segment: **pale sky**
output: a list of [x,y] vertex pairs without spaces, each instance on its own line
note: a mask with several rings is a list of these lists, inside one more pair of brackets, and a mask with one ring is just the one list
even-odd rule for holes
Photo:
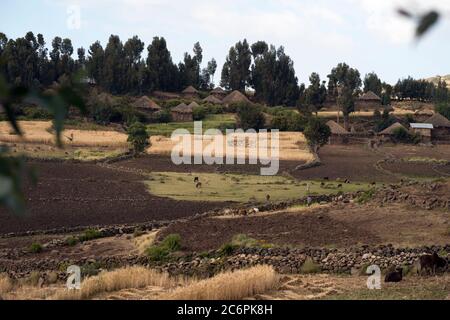
[[[178,64],[186,50],[191,52],[194,42],[200,41],[204,54],[204,64],[213,57],[218,61],[218,68],[215,78],[217,84],[224,60],[230,46],[245,37],[251,43],[261,39],[277,46],[283,45],[287,54],[292,58],[300,82],[307,82],[311,72],[318,72],[323,79],[338,62],[345,62],[359,69],[362,75],[374,71],[384,80],[391,83],[409,75],[418,78],[450,74],[450,0],[234,0],[210,1],[189,0],[2,0],[0,6],[1,10],[0,31],[6,33],[9,38],[24,36],[27,31],[43,34],[49,46],[55,36],[71,38],[75,48],[82,47],[87,49],[97,39],[105,46],[110,34],[118,34],[123,42],[137,34],[147,47],[154,36],[165,36],[174,61]],[[440,9],[444,14],[442,21],[424,39],[417,43],[414,39],[414,26],[412,22],[397,15],[396,10],[400,5],[419,10],[434,8]],[[78,29],[75,17],[79,9],[81,22]],[[147,54],[146,48],[143,57]]]

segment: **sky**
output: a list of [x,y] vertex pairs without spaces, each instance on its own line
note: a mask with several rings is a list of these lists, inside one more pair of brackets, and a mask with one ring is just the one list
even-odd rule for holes
[[[292,59],[300,82],[308,83],[309,74],[317,71],[324,80],[330,70],[342,61],[358,69],[362,75],[374,71],[386,82],[394,83],[400,78],[411,76],[419,78],[450,74],[450,0],[221,0],[192,0],[188,1],[180,0],[2,0],[0,6],[1,10],[0,31],[12,38],[24,36],[27,32],[42,33],[49,45],[55,36],[71,39],[74,46],[87,48],[98,39],[105,46],[111,34],[119,35],[123,42],[136,34],[148,46],[155,35],[165,37],[174,62],[178,63],[182,59],[184,52],[192,52],[193,43],[199,41],[203,49],[204,65],[213,57],[219,62],[214,82],[220,80],[220,72],[230,46],[245,38],[251,43],[262,40],[277,46],[285,46],[285,51]],[[414,39],[414,23],[398,15],[395,10],[400,7],[405,7],[418,12],[429,9],[439,9],[444,15],[439,24],[419,42]]]

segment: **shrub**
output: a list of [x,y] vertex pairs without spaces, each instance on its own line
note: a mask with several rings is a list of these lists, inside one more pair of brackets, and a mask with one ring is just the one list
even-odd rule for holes
[[396,128],[393,132],[393,137],[395,141],[405,143],[417,143],[420,141],[420,137],[414,134],[410,134],[406,129],[399,127],[401,128]]
[[28,119],[36,119],[49,120],[53,117],[52,113],[47,110],[40,107],[34,106],[31,106],[23,108],[23,112],[24,116]]
[[172,116],[169,110],[167,108],[156,113],[155,117],[155,121],[158,123],[168,123],[172,121]]
[[436,105],[435,107],[435,111],[439,113],[445,117],[450,120],[450,103],[446,102],[448,103],[441,103]]
[[13,285],[12,281],[8,275],[6,274],[0,274],[0,296],[9,292],[13,289]]
[[88,263],[84,264],[81,268],[81,273],[83,276],[90,277],[98,275],[100,271],[100,264],[96,262],[92,263]]
[[307,257],[304,263],[301,267],[300,269],[301,273],[308,274],[316,273],[320,272],[321,269],[319,265],[314,262],[312,258],[308,257]]
[[152,246],[145,251],[150,261],[154,261],[155,262],[159,261],[163,261],[173,252],[177,251],[181,249],[181,239],[180,235],[176,234],[172,234],[165,237],[164,239],[160,244]]
[[145,125],[139,122],[135,122],[135,123],[131,125],[128,129],[128,142],[130,142],[133,146],[133,147],[135,154],[142,153],[145,149],[145,148],[149,143],[149,137],[150,137],[146,129]]
[[204,107],[200,106],[198,107],[193,108],[193,120],[195,121],[199,121],[203,120],[206,116],[206,111]]
[[261,110],[258,106],[245,103],[240,103],[237,108],[237,113],[239,120],[239,125],[242,129],[246,130],[251,129],[257,130],[265,128],[265,117]]
[[69,246],[75,246],[79,241],[79,239],[75,237],[68,237],[66,240],[66,244]]
[[220,256],[228,256],[232,254],[236,248],[232,243],[225,243],[219,250],[218,252]]
[[375,190],[373,189],[371,189],[366,191],[357,198],[357,203],[362,204],[366,203],[372,199],[375,193]]
[[78,237],[78,239],[81,243],[82,242],[88,241],[100,238],[103,236],[102,232],[99,231],[94,229],[87,229],[83,234]]
[[41,244],[39,243],[34,243],[30,245],[29,251],[32,253],[39,253],[43,251],[43,248]]

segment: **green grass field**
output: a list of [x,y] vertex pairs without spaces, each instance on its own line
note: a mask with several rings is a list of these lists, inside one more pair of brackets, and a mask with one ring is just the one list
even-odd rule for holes
[[[320,181],[304,181],[300,182],[281,176],[264,176],[231,174],[191,173],[158,172],[160,173],[153,173],[150,180],[146,182],[152,194],[163,197],[167,197],[178,200],[199,201],[231,201],[245,203],[251,201],[262,202],[266,200],[266,195],[270,195],[272,201],[277,201],[301,198],[310,195],[336,194],[340,192],[351,192],[370,189],[370,185],[362,183],[342,184],[342,188],[337,186],[341,183],[335,182],[326,182],[323,188]],[[199,177],[202,187],[201,189],[197,189],[194,182],[194,177]],[[309,192],[306,190],[309,184]]]
[[[170,136],[174,130],[179,129],[186,129],[193,134],[194,122],[172,122],[167,124],[151,124],[147,126],[149,134],[153,136],[158,135],[166,136]],[[215,115],[208,115],[203,121],[203,131],[210,129],[233,128],[236,124],[236,119],[234,114],[219,114]]]

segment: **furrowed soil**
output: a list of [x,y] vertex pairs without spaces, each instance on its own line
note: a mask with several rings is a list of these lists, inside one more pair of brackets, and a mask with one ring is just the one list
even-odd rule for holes
[[39,178],[37,186],[27,183],[25,187],[25,193],[27,197],[27,214],[23,216],[13,215],[4,208],[0,208],[0,233],[21,232],[33,230],[45,230],[64,227],[71,227],[136,223],[151,221],[176,219],[194,215],[223,205],[219,203],[176,201],[151,195],[147,190],[143,182],[144,178],[138,174],[105,168],[92,164],[85,164],[42,162],[33,162],[29,164],[35,168]]

